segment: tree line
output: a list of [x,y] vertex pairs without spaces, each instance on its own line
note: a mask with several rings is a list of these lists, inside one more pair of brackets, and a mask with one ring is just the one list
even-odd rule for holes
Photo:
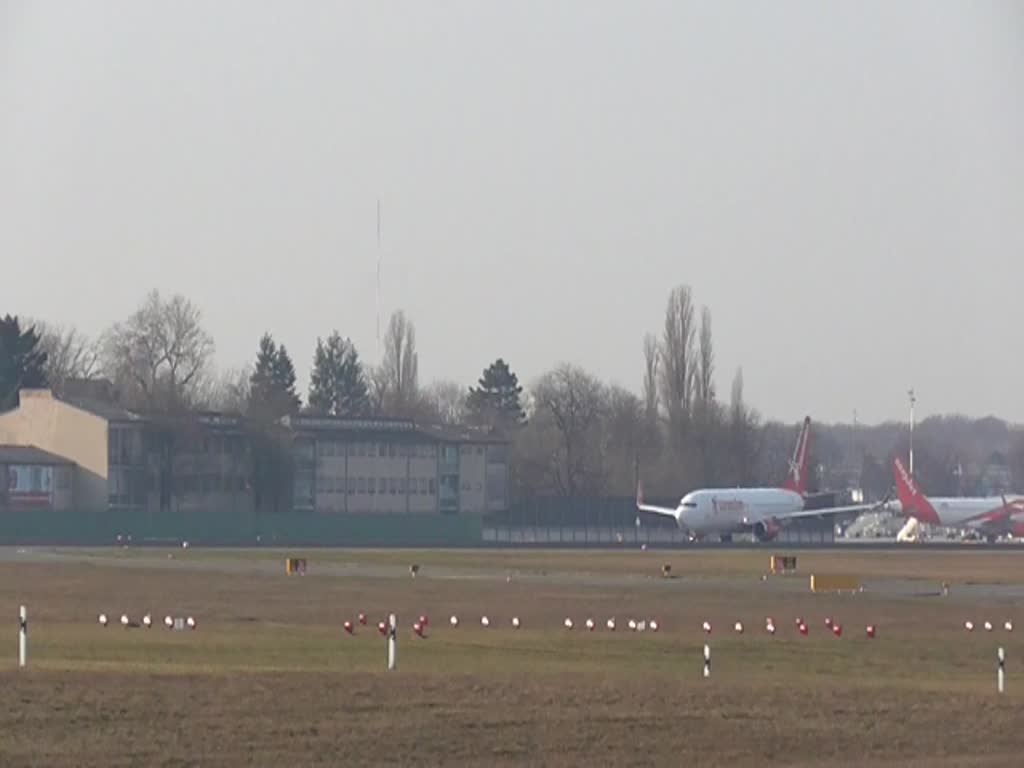
[[[605,382],[575,364],[561,362],[524,389],[508,362],[499,357],[487,365],[473,387],[447,381],[420,384],[415,324],[400,310],[387,323],[379,366],[366,365],[351,339],[334,330],[316,340],[307,392],[299,393],[292,353],[267,330],[257,339],[253,363],[241,371],[217,371],[214,366],[215,342],[203,325],[201,310],[185,296],[150,292],[134,312],[92,340],[76,329],[6,315],[0,322],[0,411],[16,406],[19,388],[48,386],[59,393],[80,380],[107,379],[124,407],[171,416],[206,410],[240,413],[259,427],[264,474],[271,474],[279,447],[273,433],[284,416],[301,414],[401,417],[433,424],[468,424],[499,431],[510,438],[510,477],[513,498],[547,495],[579,497],[632,495],[641,481],[650,495],[671,498],[697,487],[778,484],[785,473],[798,426],[766,421],[746,402],[742,368],[733,373],[727,399],[719,395],[711,309],[697,306],[691,289],[683,284],[669,291],[661,329],[642,338],[639,392]],[[965,470],[1003,460],[1013,489],[1024,485],[1024,435],[1008,427],[952,418],[961,430],[940,429],[926,421],[919,425],[915,451],[926,491],[946,491],[952,476],[963,491]],[[905,425],[882,425],[853,432],[849,425],[816,425],[812,447],[812,488],[858,485],[881,497],[889,488],[887,463],[905,447]],[[275,497],[274,506],[285,503],[283,482],[266,491]]]

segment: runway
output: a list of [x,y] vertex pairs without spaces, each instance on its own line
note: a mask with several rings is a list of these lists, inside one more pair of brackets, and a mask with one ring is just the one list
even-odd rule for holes
[[[434,564],[422,569],[416,578],[435,581],[486,582],[514,581],[521,584],[572,586],[590,590],[653,590],[667,595],[692,592],[757,591],[773,594],[800,594],[809,591],[806,574],[772,578],[762,574],[721,574],[712,571],[665,579],[654,573],[654,563],[648,573],[620,573],[559,565],[557,553],[550,552],[549,567],[519,568]],[[104,568],[174,572],[204,572],[272,577],[281,574],[283,553],[272,550],[203,550],[171,551],[142,548],[81,549],[44,547],[0,547],[0,563],[66,566],[87,565]],[[358,550],[322,550],[323,558],[315,559],[308,575],[302,578],[360,580],[410,580],[409,565],[362,561]],[[932,578],[867,577],[862,580],[864,595],[899,600],[933,599],[942,597],[942,583]],[[946,599],[958,602],[1012,602],[1024,600],[1024,583],[1001,583],[966,580],[957,582]],[[934,548],[937,554],[950,547],[929,545],[873,545],[855,545],[858,552],[900,552]],[[754,548],[740,545],[693,546],[694,553],[715,549],[730,550]],[[1006,551],[1007,547],[985,545],[960,547],[983,556],[992,549]],[[840,548],[805,547],[804,552],[833,551]]]

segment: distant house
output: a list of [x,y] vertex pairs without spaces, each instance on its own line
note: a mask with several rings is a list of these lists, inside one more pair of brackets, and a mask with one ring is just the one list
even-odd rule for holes
[[168,419],[140,414],[109,401],[75,397],[57,398],[48,390],[22,390],[19,408],[0,415],[0,443],[36,446],[74,465],[74,506],[84,509],[118,508],[143,510],[192,509],[244,510],[253,507],[248,481],[252,471],[239,417],[220,414],[196,414]]
[[330,514],[366,513],[481,514],[508,510],[508,439],[489,430],[466,427],[437,427],[386,418],[351,419],[303,415],[283,418],[274,437],[283,447],[270,458],[257,445],[257,431],[239,415],[212,412],[169,415],[139,413],[117,404],[104,388],[57,395],[48,390],[22,390],[20,407],[0,415],[0,443],[21,447],[31,446],[61,461],[70,474],[74,508],[94,510],[103,508],[157,511],[253,511],[268,475],[288,476],[282,511],[289,509]]
[[32,446],[2,444],[0,451],[0,511],[51,510],[67,510],[73,506],[73,463],[61,457]]
[[508,509],[507,439],[482,428],[423,426],[409,420],[377,418],[356,419],[316,416],[285,417],[283,423],[293,434],[293,453],[295,462],[294,505],[296,509],[332,513],[399,513],[480,514]]

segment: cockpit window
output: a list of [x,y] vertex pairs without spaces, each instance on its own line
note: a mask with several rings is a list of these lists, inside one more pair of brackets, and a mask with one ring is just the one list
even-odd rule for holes
[[694,508],[694,510],[697,506],[697,502],[682,502],[682,506],[685,508]]

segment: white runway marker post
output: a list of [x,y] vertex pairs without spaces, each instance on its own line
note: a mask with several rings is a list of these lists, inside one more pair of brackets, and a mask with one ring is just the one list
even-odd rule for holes
[[390,614],[388,621],[388,629],[387,633],[388,639],[388,670],[392,671],[396,669],[397,655],[397,623],[395,614]]
[[25,605],[20,606],[19,623],[19,667],[22,668],[26,667],[27,661],[27,610]]
[[1004,693],[1005,687],[1005,653],[1003,647],[998,647],[997,658],[998,663],[997,668],[997,689],[1000,694]]
[[705,679],[710,677],[711,671],[711,652],[709,644],[705,644],[703,647],[703,676]]

